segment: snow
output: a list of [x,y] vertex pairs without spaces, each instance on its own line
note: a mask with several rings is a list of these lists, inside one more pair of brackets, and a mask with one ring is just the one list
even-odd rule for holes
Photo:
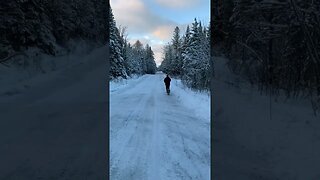
[[299,99],[290,99],[284,102],[283,97],[278,98],[278,102],[271,98],[271,107],[270,104],[270,97],[259,93],[255,87],[251,87],[241,78],[231,73],[225,65],[226,59],[222,57],[215,57],[215,66],[214,91],[215,96],[213,97],[214,109],[214,160],[213,165],[215,174],[212,176],[217,179],[320,179],[319,166],[320,168],[320,158],[319,154],[320,150],[320,124],[319,117],[315,117],[310,104],[307,100]]
[[[16,67],[12,65],[9,68],[4,66],[0,65],[0,82],[2,86],[0,90],[0,94],[6,93],[6,91],[11,91],[7,89],[20,89],[18,91],[22,91],[30,86],[29,81],[32,83],[38,83],[36,79],[43,79],[45,82],[47,78],[55,76],[60,73],[60,71],[69,69],[82,63],[84,63],[91,60],[88,58],[84,58],[92,49],[92,45],[80,40],[78,41],[70,41],[68,46],[70,47],[70,51],[68,54],[65,50],[59,49],[60,53],[56,56],[52,56],[44,54],[39,52],[39,49],[35,48],[31,48],[25,53],[28,57],[27,58],[19,56],[13,58],[12,61],[19,61],[22,65],[25,59],[27,61],[31,64],[27,68],[20,67]],[[47,73],[42,73],[37,71],[34,64],[32,64],[36,53],[39,53],[39,58],[41,59],[43,69]],[[54,62],[56,66],[55,70],[52,69],[52,63]],[[58,70],[58,73],[53,71]]]
[[109,91],[111,92],[118,91],[116,90],[122,89],[127,87],[128,83],[129,82],[133,83],[139,81],[139,77],[141,76],[138,75],[133,75],[130,77],[131,78],[125,79],[121,77],[114,79],[113,80],[109,82]]
[[[153,75],[146,75],[130,80],[126,80],[126,84],[122,83],[110,82],[110,88],[114,90],[110,92],[110,179],[150,179],[155,180],[160,179],[164,180],[169,179],[210,179],[210,126],[209,117],[210,111],[206,111],[204,116],[199,116],[204,111],[197,107],[188,103],[199,103],[208,104],[210,97],[207,95],[201,95],[190,91],[181,87],[180,81],[172,78],[171,94],[167,96],[163,80],[165,75],[161,73]],[[191,99],[185,101],[186,97]]]
[[188,88],[184,85],[182,83],[180,79],[173,79],[172,85],[171,88],[174,93],[184,106],[195,111],[195,115],[200,118],[207,120],[209,123],[210,119],[210,106],[211,108],[210,101],[210,93],[208,92],[195,92],[195,91]]
[[[107,135],[103,133],[107,131],[107,73],[106,69],[107,47],[102,47],[89,52],[85,52],[81,55],[70,55],[62,58],[70,58],[70,64],[60,68],[58,70],[19,80],[13,82],[9,85],[4,81],[0,81],[0,112],[1,116],[0,127],[1,134],[0,139],[1,148],[0,149],[1,162],[0,173],[0,179],[104,179],[107,171],[106,160],[107,147],[106,149]],[[4,93],[7,92],[14,92],[15,88],[17,93]],[[15,75],[13,71],[11,75]],[[12,79],[17,80],[13,76]],[[2,166],[4,162],[6,166]]]

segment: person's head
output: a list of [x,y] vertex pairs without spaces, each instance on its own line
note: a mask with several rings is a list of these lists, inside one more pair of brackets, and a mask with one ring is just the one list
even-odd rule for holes
[[166,76],[167,77],[169,77],[168,73]]

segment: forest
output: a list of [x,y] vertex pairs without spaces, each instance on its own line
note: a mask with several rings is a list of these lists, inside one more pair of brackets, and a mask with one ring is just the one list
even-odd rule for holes
[[219,55],[223,54],[229,58],[228,66],[235,73],[245,77],[247,81],[254,85],[258,86],[261,93],[269,94],[276,97],[283,93],[288,98],[309,98],[315,110],[319,109],[320,99],[320,27],[319,23],[320,19],[320,2],[311,0],[275,0],[271,1],[265,0],[230,0],[222,1],[220,0],[212,7],[214,15],[212,21],[212,50],[215,55]]
[[[37,61],[32,61],[34,54],[44,54],[52,56],[65,55],[71,51],[71,42],[83,41],[89,43],[93,46],[100,46],[107,43],[108,35],[108,27],[107,23],[108,5],[107,1],[93,0],[89,1],[81,0],[61,0],[57,1],[49,0],[16,0],[12,1],[0,1],[0,8],[1,16],[0,29],[1,36],[0,39],[0,63],[5,66],[12,65],[34,66]],[[32,53],[28,53],[32,49],[36,51]]]
[[109,45],[110,49],[110,69],[109,74],[110,80],[120,77],[123,78],[128,78],[134,74],[138,75],[149,74],[155,74],[157,69],[156,64],[154,60],[154,54],[151,47],[147,43],[145,46],[138,40],[132,45],[128,42],[126,34],[125,28],[117,27],[111,7],[110,6],[109,13],[109,17],[110,39]]
[[154,55],[151,48],[147,43],[145,46],[138,40],[132,45],[126,40],[125,28],[117,28],[115,20],[110,7],[109,21],[110,27],[110,78],[113,79],[118,77],[127,78],[134,74],[153,74],[157,71],[161,71],[170,75],[171,76],[181,79],[184,84],[189,87],[198,90],[210,90],[210,28],[202,25],[200,21],[198,22],[195,18],[191,27],[187,26],[186,32],[181,36],[179,27],[174,27],[172,40],[163,49],[164,56],[161,65],[157,68],[154,59]]
[[188,24],[186,31],[181,38],[179,27],[176,27],[173,34],[172,41],[165,46],[164,51],[164,58],[162,63],[159,69],[168,74],[176,77],[180,78],[185,85],[193,89],[200,90],[209,90],[210,88],[211,69],[210,62],[210,28],[202,25],[200,21],[198,22],[195,18],[190,28]]

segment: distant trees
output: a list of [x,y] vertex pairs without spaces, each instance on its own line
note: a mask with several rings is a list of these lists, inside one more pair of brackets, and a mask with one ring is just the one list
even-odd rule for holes
[[151,47],[147,43],[145,46],[138,40],[132,45],[128,42],[125,35],[125,28],[120,29],[116,27],[116,23],[113,15],[110,7],[110,13],[109,17],[110,25],[110,72],[110,80],[119,77],[126,78],[134,74],[142,75],[143,74],[155,74],[157,67],[154,58],[154,54]]
[[144,65],[145,63],[144,69],[144,73],[149,74],[155,74],[156,72],[156,64],[154,60],[154,54],[150,46],[147,44],[145,48]]
[[203,27],[202,24],[195,19],[190,30],[188,25],[184,35],[180,38],[180,30],[177,26],[174,30],[172,41],[164,48],[164,59],[160,67],[162,71],[171,75],[180,77],[183,83],[192,88],[197,89],[209,89],[210,71],[210,41],[209,30],[207,27]]

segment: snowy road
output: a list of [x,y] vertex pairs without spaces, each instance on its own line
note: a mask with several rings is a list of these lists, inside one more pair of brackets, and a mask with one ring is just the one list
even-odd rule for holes
[[213,178],[220,180],[241,179],[248,180],[316,180],[320,179],[320,158],[319,154],[320,150],[320,125],[319,117],[315,117],[308,101],[303,99],[291,99],[283,100],[286,98],[279,96],[277,102],[273,99],[270,107],[270,96],[262,95],[255,88],[251,87],[248,83],[229,71],[226,65],[226,58],[215,57],[215,66],[214,93],[218,96],[214,96],[214,147],[213,145],[214,156],[213,169],[214,173]]
[[106,145],[107,141],[107,97],[106,66],[107,48],[103,47],[90,53],[74,59],[75,64],[69,67],[53,72],[48,73],[32,79],[20,82],[11,86],[0,85],[0,179],[6,180],[27,179],[57,179],[61,180],[78,179],[93,179],[102,180],[106,178],[107,170],[106,159],[107,149]]
[[126,86],[110,92],[110,178],[113,180],[139,180],[148,179],[152,180],[181,179],[197,179],[206,180],[210,179],[210,126],[209,119],[204,119],[195,115],[194,109],[189,108],[182,103],[177,94],[178,88],[173,79],[171,89],[172,93],[170,96],[166,95],[163,82],[164,75],[160,73],[153,75],[145,75],[135,80],[129,81]]

